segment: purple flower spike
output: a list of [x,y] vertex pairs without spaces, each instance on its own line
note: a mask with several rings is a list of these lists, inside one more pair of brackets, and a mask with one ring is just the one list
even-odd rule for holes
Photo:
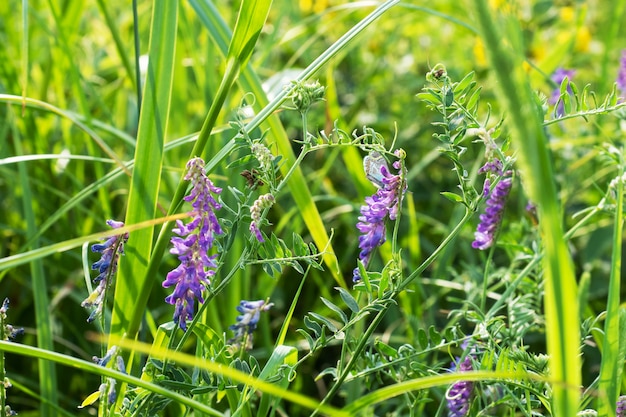
[[626,395],[623,395],[618,398],[617,402],[616,411],[616,417],[626,417]]
[[272,194],[264,194],[259,197],[253,204],[250,208],[251,221],[249,229],[259,242],[264,242],[264,238],[259,227],[263,210],[270,208],[273,204],[275,200]]
[[616,81],[618,90],[621,92],[622,98],[626,98],[626,49],[623,49],[621,55],[620,64]]
[[[448,417],[464,417],[468,414],[470,406],[470,402],[473,389],[473,383],[470,381],[458,381],[450,387],[446,393],[446,398],[449,410]],[[467,354],[463,361],[454,365],[459,372],[465,372],[473,370],[471,354]]]
[[[557,88],[553,90],[548,102],[553,105],[557,103],[561,94],[560,90],[560,86],[566,77],[569,79],[567,89],[568,94],[572,95],[572,90],[569,82],[575,74],[575,70],[567,70],[563,68],[557,68],[551,77],[552,81],[557,84]],[[564,115],[564,106],[562,100],[558,106],[556,112],[557,116],[560,117]]]
[[504,175],[495,187],[490,196],[489,193],[489,186],[490,182],[489,177],[485,182],[483,193],[484,197],[488,197],[485,212],[479,216],[480,222],[475,233],[475,239],[472,243],[473,248],[481,250],[485,250],[493,245],[495,236],[498,228],[501,222],[506,200],[512,185],[511,172],[502,173],[502,163],[494,164],[494,162],[489,162],[479,170],[480,173],[489,172],[499,175]]
[[188,196],[183,199],[191,204],[194,210],[190,213],[193,217],[191,221],[186,224],[179,220],[173,232],[179,236],[172,237],[170,253],[177,255],[181,263],[178,267],[168,273],[166,278],[161,285],[166,288],[175,286],[174,292],[165,298],[166,302],[175,306],[173,319],[184,332],[187,328],[187,321],[193,319],[196,299],[201,303],[205,302],[201,292],[210,285],[210,277],[214,275],[217,268],[216,255],[207,255],[213,246],[216,236],[223,233],[215,213],[221,206],[213,196],[222,192],[221,188],[215,186],[207,176],[204,170],[204,161],[200,158],[193,158],[188,162],[187,167],[188,172],[184,178],[192,183],[192,188]]
[[[374,250],[386,241],[386,233],[385,222],[386,218],[393,220],[397,219],[398,212],[406,187],[400,174],[395,175],[390,173],[386,164],[380,164],[380,182],[381,186],[374,195],[365,198],[365,205],[361,206],[359,220],[356,226],[361,233],[359,237],[359,247],[361,250],[359,254],[359,258],[366,267],[369,262]],[[353,281],[358,282],[361,278],[358,268],[355,268],[353,272]],[[393,167],[398,170],[401,170],[400,161],[395,161]]]
[[235,335],[233,339],[229,340],[229,343],[239,344],[246,338],[246,348],[252,348],[252,335],[257,325],[260,318],[260,312],[267,311],[273,306],[273,303],[269,303],[268,300],[264,300],[250,301],[242,300],[237,307],[237,311],[242,314],[236,318],[237,323],[229,327],[229,329],[234,331]]
[[[92,322],[102,311],[104,298],[109,282],[109,278],[114,276],[117,270],[119,256],[124,254],[124,245],[129,237],[129,233],[125,233],[111,236],[102,243],[92,245],[91,250],[102,254],[101,258],[93,264],[91,268],[98,271],[99,275],[92,281],[99,284],[89,296],[81,304],[82,307],[96,307],[87,319],[88,322]],[[125,223],[112,220],[106,220],[107,225],[115,229],[123,227]]]

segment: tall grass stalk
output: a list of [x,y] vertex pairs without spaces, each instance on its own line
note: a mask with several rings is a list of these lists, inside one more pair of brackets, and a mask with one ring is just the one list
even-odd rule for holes
[[[54,351],[52,318],[49,313],[50,303],[49,290],[43,260],[39,258],[30,261],[30,269],[36,321],[37,345],[42,349]],[[39,411],[42,417],[55,416],[55,409],[58,405],[58,392],[56,367],[54,363],[39,359],[39,384],[42,400]],[[22,204],[23,216],[25,220],[27,236],[36,236],[37,230],[35,213],[37,203],[32,197],[31,186],[26,162],[18,163],[19,186],[22,191]],[[16,155],[23,154],[21,134],[17,129],[15,123],[11,123],[15,146]],[[29,249],[39,248],[40,243],[39,238],[30,242]],[[9,115],[13,116],[10,108]]]
[[545,256],[543,260],[545,286],[544,305],[546,313],[546,333],[551,375],[553,380],[553,395],[552,414],[556,416],[575,416],[578,410],[581,383],[581,360],[579,355],[580,335],[580,323],[577,294],[577,287],[570,255],[562,232],[563,212],[556,191],[553,172],[539,107],[532,94],[523,65],[521,34],[518,21],[513,17],[494,16],[499,13],[490,10],[486,0],[475,0],[474,5],[489,58],[498,83],[500,99],[512,123],[513,135],[512,143],[519,151],[520,170],[531,200],[537,205]]
[[598,401],[599,405],[598,409],[599,415],[605,415],[612,417],[616,416],[616,406],[620,390],[623,367],[616,364],[624,364],[623,352],[620,356],[620,341],[622,337],[620,319],[620,287],[622,259],[621,260],[624,218],[623,209],[624,177],[624,161],[620,154],[618,166],[618,173],[615,183],[615,194],[616,198],[615,215],[613,226],[613,236],[611,270],[608,292],[604,333],[604,339],[602,345],[602,359],[599,380],[599,389],[600,395]]

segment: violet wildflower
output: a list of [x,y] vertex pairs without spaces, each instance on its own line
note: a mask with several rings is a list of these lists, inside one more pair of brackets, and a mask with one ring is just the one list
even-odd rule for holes
[[267,302],[270,300],[264,300],[250,301],[242,300],[237,307],[237,311],[242,314],[236,318],[237,323],[229,327],[229,329],[234,331],[235,337],[228,342],[237,344],[246,339],[246,348],[251,348],[252,344],[252,335],[258,323],[261,311],[267,311],[275,304]]
[[[360,249],[359,258],[365,266],[369,263],[373,250],[382,245],[386,240],[385,219],[395,220],[406,188],[401,174],[392,174],[386,164],[375,164],[378,173],[367,172],[367,165],[365,170],[369,178],[374,178],[380,183],[380,187],[374,195],[365,198],[366,205],[361,206],[360,213],[362,214],[358,218],[357,229],[362,233],[359,237],[359,247]],[[353,272],[353,281],[357,283],[361,278],[359,270],[356,267]],[[401,169],[400,161],[395,161],[393,167],[397,170]]]
[[262,212],[266,209],[271,207],[275,200],[272,194],[264,194],[259,197],[253,204],[250,208],[251,221],[249,229],[259,242],[264,242],[264,239],[261,233],[259,226],[261,219]]
[[[91,359],[100,366],[107,367],[111,363],[111,359],[115,357],[114,365],[110,368],[126,374],[126,368],[123,359],[117,346],[112,346],[106,353],[102,359],[95,356]],[[106,394],[107,398],[108,404],[113,404],[117,397],[115,386],[117,381],[113,378],[107,377],[105,383],[101,384],[99,388],[100,394],[102,396]]]
[[617,87],[621,94],[622,98],[626,98],[626,49],[623,49],[621,55],[620,64],[617,77],[616,79]]
[[479,173],[483,173],[488,172],[502,177],[490,195],[489,193],[489,186],[490,182],[489,178],[486,179],[483,191],[484,197],[488,197],[485,212],[479,216],[480,222],[475,233],[475,239],[472,243],[472,247],[476,249],[483,250],[487,249],[493,245],[496,232],[501,222],[506,200],[512,185],[512,181],[511,172],[502,173],[502,165],[500,161],[494,160],[493,162],[489,162],[480,168]]
[[[102,254],[101,259],[92,264],[92,269],[98,270],[99,274],[92,282],[99,284],[86,299],[81,304],[82,307],[96,307],[87,319],[88,322],[92,322],[102,311],[104,298],[106,291],[110,282],[109,278],[114,276],[117,270],[119,256],[124,254],[124,243],[129,239],[129,234],[125,233],[111,236],[102,243],[92,245],[91,250]],[[123,222],[108,220],[105,222],[115,230],[124,226]]]
[[177,256],[181,263],[178,267],[168,273],[161,286],[166,288],[176,285],[173,293],[165,298],[166,302],[175,306],[173,320],[185,332],[187,320],[193,319],[195,301],[205,302],[201,292],[210,285],[210,277],[214,275],[217,264],[215,259],[218,255],[209,255],[208,252],[212,249],[216,235],[222,234],[222,229],[214,212],[222,208],[213,195],[221,194],[221,188],[215,186],[207,176],[204,170],[204,161],[200,158],[193,158],[187,164],[187,172],[184,179],[192,182],[192,190],[183,200],[191,203],[194,210],[190,213],[193,217],[189,223],[185,224],[179,220],[173,231],[177,236],[172,237],[171,241],[173,248],[169,252]]
[[[458,381],[450,387],[446,393],[446,398],[449,411],[448,416],[451,417],[465,417],[468,413],[470,406],[470,402],[474,384],[470,381]],[[460,372],[465,372],[473,370],[472,359],[472,354],[467,354],[462,362],[458,362],[459,358],[453,365],[453,367]]]
[[616,408],[616,417],[626,417],[626,395],[623,395],[618,398]]
[[548,102],[553,105],[558,103],[558,106],[556,110],[556,114],[559,118],[564,115],[564,106],[563,101],[558,102],[561,94],[560,87],[565,78],[568,78],[568,83],[567,90],[568,94],[572,94],[572,90],[569,82],[575,74],[575,70],[567,70],[563,68],[557,68],[551,77],[552,81],[557,84],[557,88],[553,90]]

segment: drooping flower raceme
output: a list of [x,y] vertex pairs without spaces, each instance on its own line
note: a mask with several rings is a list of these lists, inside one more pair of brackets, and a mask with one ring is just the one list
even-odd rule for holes
[[626,395],[623,395],[618,398],[616,406],[616,417],[626,417]]
[[[0,308],[0,340],[6,341],[7,340],[13,340],[16,336],[24,333],[24,328],[16,328],[7,322],[7,314],[9,307],[9,299],[5,298]],[[3,368],[0,369],[3,376],[0,385],[0,397],[2,400],[0,410],[1,410],[0,415],[7,416],[14,416],[18,414],[15,411],[11,409],[10,405],[6,404],[6,390],[12,387],[12,385],[8,377],[6,377],[4,366],[5,361],[4,352],[0,352]]]
[[[93,281],[98,285],[86,299],[81,304],[82,307],[96,307],[87,319],[88,322],[92,322],[102,312],[105,293],[110,282],[109,278],[113,277],[117,270],[119,256],[124,254],[124,243],[129,239],[129,233],[110,236],[104,243],[92,245],[91,250],[102,254],[101,259],[92,264],[92,269],[98,270],[99,274]],[[123,222],[111,220],[107,220],[107,224],[115,230],[124,226]]]
[[483,190],[484,197],[488,197],[485,212],[479,216],[480,222],[475,233],[475,239],[472,243],[473,248],[481,250],[485,250],[493,245],[497,230],[501,222],[506,200],[512,185],[511,171],[502,172],[502,165],[499,160],[495,160],[484,165],[479,171],[479,173],[490,173],[502,177],[489,195],[491,182],[489,178],[485,179],[485,184]]
[[[378,168],[380,175],[375,177],[379,180],[381,186],[374,195],[365,198],[366,205],[361,206],[360,210],[361,216],[358,217],[357,229],[362,233],[359,237],[359,247],[360,249],[359,258],[366,267],[369,262],[374,250],[386,241],[385,219],[396,220],[405,189],[404,181],[400,173],[396,174],[392,174],[389,170],[386,164],[380,164]],[[360,281],[361,277],[358,267],[353,270],[353,282]],[[397,170],[401,170],[400,161],[395,161],[393,167]]]
[[273,306],[273,303],[269,303],[269,300],[264,300],[250,301],[242,300],[237,307],[237,311],[242,314],[236,318],[236,324],[230,326],[229,329],[234,331],[235,335],[228,343],[235,344],[241,343],[245,338],[247,341],[246,348],[252,348],[252,335],[257,325],[260,318],[260,312],[267,311]]
[[[106,353],[104,357],[100,358],[95,356],[92,358],[93,362],[103,367],[107,367],[114,356],[116,361],[109,367],[125,374],[126,374],[126,367],[120,351],[117,346],[113,345]],[[117,398],[116,385],[116,380],[113,378],[107,377],[105,382],[101,384],[99,388],[100,394],[102,396],[106,394],[108,404],[113,404]]]
[[260,196],[253,204],[250,208],[251,221],[249,229],[259,242],[264,242],[264,239],[261,233],[259,226],[260,221],[263,210],[271,207],[275,201],[274,196],[268,193]]
[[[473,383],[470,381],[458,381],[451,386],[446,393],[446,398],[449,411],[448,416],[451,417],[465,417],[469,410],[471,397],[473,389]],[[465,372],[473,370],[471,353],[466,355],[464,360],[453,365],[460,372]]]
[[[561,94],[560,90],[560,86],[566,77],[568,78],[568,82],[567,91],[569,95],[573,93],[569,82],[575,74],[575,70],[567,70],[563,68],[557,68],[551,77],[552,81],[557,84],[557,88],[555,88],[552,92],[548,102],[553,105],[558,102]],[[556,110],[556,114],[559,118],[564,115],[564,105],[562,101],[558,105]]]
[[173,231],[177,236],[172,237],[171,242],[173,246],[169,253],[176,255],[180,261],[180,265],[169,273],[162,284],[165,288],[175,286],[173,293],[165,298],[166,302],[175,306],[173,319],[183,331],[187,329],[187,321],[193,318],[196,298],[200,304],[205,302],[201,292],[210,285],[210,279],[215,273],[217,266],[216,260],[217,255],[209,255],[214,243],[216,236],[223,233],[215,212],[222,207],[213,196],[221,193],[221,188],[215,186],[207,176],[204,170],[204,161],[200,158],[193,158],[187,164],[187,173],[184,178],[192,183],[190,194],[183,199],[191,204],[193,208],[191,221],[186,224],[179,220]]

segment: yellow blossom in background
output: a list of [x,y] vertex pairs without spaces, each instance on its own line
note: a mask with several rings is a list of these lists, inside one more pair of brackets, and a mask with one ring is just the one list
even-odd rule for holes
[[489,0],[489,5],[491,9],[496,10],[502,13],[509,14],[515,14],[514,4],[511,1],[507,0]]
[[575,52],[588,52],[592,37],[589,28],[585,26],[579,28],[576,34],[575,43]]
[[574,21],[576,15],[574,9],[571,7],[563,7],[559,10],[559,14],[560,20],[561,20],[566,23],[569,23]]
[[473,48],[473,53],[475,61],[476,66],[483,67],[487,66],[486,53],[483,41],[480,37],[476,37]]
[[329,0],[299,0],[300,10],[304,13],[319,13],[325,10],[329,7]]

